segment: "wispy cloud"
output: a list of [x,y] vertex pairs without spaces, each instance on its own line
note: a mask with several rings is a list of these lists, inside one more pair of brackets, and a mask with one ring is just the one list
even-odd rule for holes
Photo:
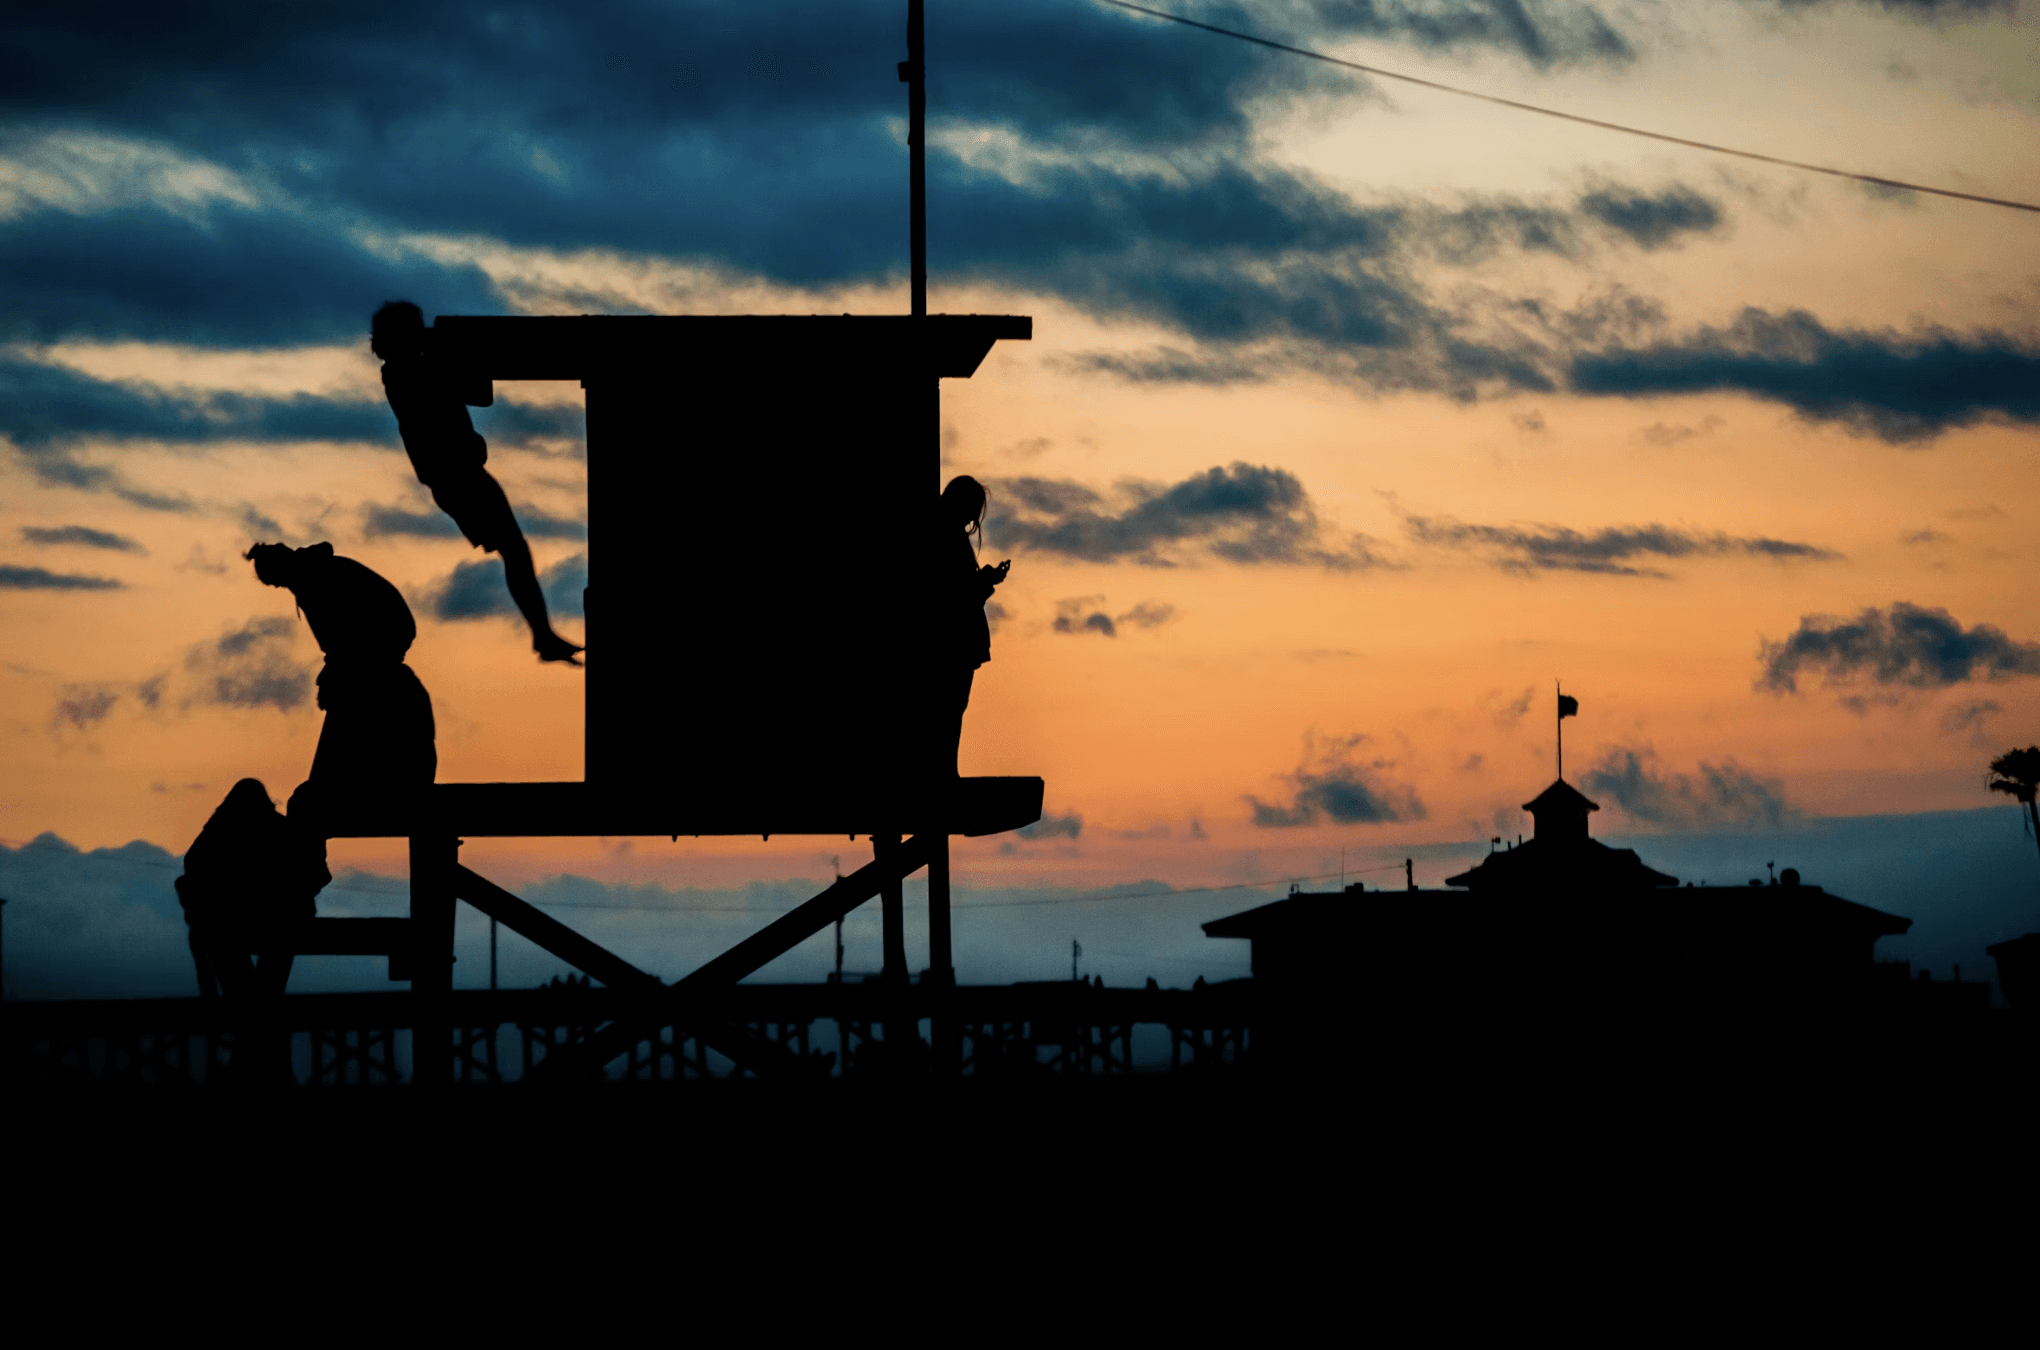
[[439,539],[460,538],[460,530],[450,517],[437,509],[413,511],[397,506],[366,502],[360,509],[363,537],[371,539],[385,537],[405,537]]
[[1246,797],[1254,826],[1265,828],[1290,828],[1324,823],[1363,824],[1426,819],[1427,811],[1414,788],[1388,777],[1397,761],[1367,754],[1364,749],[1371,737],[1357,735],[1331,739],[1307,738],[1303,765],[1285,777],[1294,791],[1289,802],[1267,802],[1251,794]]
[[1123,627],[1151,629],[1172,621],[1177,616],[1173,606],[1159,601],[1143,601],[1124,613],[1114,616],[1104,609],[1105,596],[1087,596],[1057,600],[1057,613],[1051,625],[1053,632],[1072,635],[1096,633],[1108,638],[1115,638]]
[[1129,479],[1104,492],[1072,480],[1021,478],[993,481],[988,531],[999,543],[1091,562],[1129,562],[1167,568],[1199,556],[1242,565],[1311,565],[1344,572],[1386,565],[1363,534],[1337,540],[1328,536],[1301,481],[1285,470],[1236,462],[1169,485]]
[[118,701],[118,693],[104,688],[72,685],[65,688],[59,697],[53,711],[50,725],[53,731],[67,727],[80,732],[87,731],[107,718]]
[[1777,828],[1797,818],[1802,813],[1788,801],[1781,781],[1745,770],[1732,757],[1717,764],[1700,761],[1696,775],[1661,771],[1652,746],[1610,748],[1579,780],[1584,791],[1607,800],[1635,822],[1669,829],[1693,830],[1729,827]]
[[125,583],[111,578],[69,573],[55,573],[40,567],[0,564],[0,590],[34,590],[101,591],[124,589]]
[[247,709],[271,707],[288,714],[309,704],[313,685],[312,664],[293,659],[300,622],[289,615],[253,618],[215,638],[192,645],[182,662],[189,689],[180,702],[184,709],[202,705]]
[[[440,620],[457,621],[494,617],[518,617],[518,611],[509,596],[500,559],[492,556],[475,561],[458,563],[450,574],[427,589],[422,604],[427,613]],[[554,617],[582,617],[583,593],[587,583],[587,555],[577,554],[541,571],[539,579],[549,612]]]
[[1907,333],[1829,328],[1807,311],[1770,312],[1750,307],[1726,328],[1702,327],[1688,336],[1643,347],[1613,348],[1575,358],[1568,382],[1581,393],[1638,398],[1728,390],[1785,404],[1807,420],[1832,423],[1893,443],[1922,442],[1955,428],[1989,420],[2029,423],[2040,421],[2040,348],[2006,334],[1985,332],[1963,335],[1933,328]]
[[56,527],[23,526],[22,534],[25,541],[41,546],[79,546],[111,551],[142,553],[148,552],[139,542],[118,534],[78,525]]
[[1761,536],[1733,536],[1723,532],[1702,533],[1659,524],[1607,527],[1585,532],[1556,524],[1494,525],[1464,523],[1450,518],[1404,514],[1403,529],[1414,544],[1470,553],[1505,571],[1523,574],[1550,571],[1566,571],[1667,580],[1673,574],[1647,564],[1645,560],[1750,557],[1782,561],[1832,561],[1842,555],[1820,545]]
[[1084,827],[1084,819],[1080,813],[1070,812],[1063,814],[1044,813],[1041,819],[1016,831],[1019,837],[1030,840],[1061,838],[1075,840],[1080,837]]

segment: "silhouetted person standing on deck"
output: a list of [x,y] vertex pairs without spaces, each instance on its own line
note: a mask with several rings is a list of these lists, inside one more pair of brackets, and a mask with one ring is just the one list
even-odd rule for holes
[[403,597],[392,584],[362,564],[335,554],[330,542],[297,549],[281,544],[256,544],[247,553],[261,582],[291,590],[327,660],[317,680],[318,706],[327,713],[308,780],[291,796],[291,815],[364,798],[385,802],[431,784],[436,774],[435,726],[429,694],[403,660],[416,634],[415,622]]
[[209,1000],[223,995],[230,1001],[262,1000],[283,993],[293,961],[289,930],[314,917],[316,893],[330,880],[321,845],[276,811],[262,782],[249,777],[235,784],[185,854],[183,874],[174,882],[185,916],[201,995]]
[[1008,575],[1011,560],[981,567],[977,560],[988,499],[984,487],[973,477],[957,476],[942,491],[938,513],[940,535],[936,597],[938,608],[936,637],[937,695],[942,705],[941,771],[956,777],[962,720],[969,700],[976,668],[990,660],[990,630],[985,604]]
[[382,377],[387,397],[418,478],[473,545],[501,555],[509,592],[532,632],[534,649],[543,660],[580,664],[575,656],[584,649],[556,635],[551,626],[530,550],[501,487],[486,469],[487,443],[474,429],[463,396],[450,377],[423,354],[423,311],[407,301],[387,302],[372,319],[372,349],[384,362]]

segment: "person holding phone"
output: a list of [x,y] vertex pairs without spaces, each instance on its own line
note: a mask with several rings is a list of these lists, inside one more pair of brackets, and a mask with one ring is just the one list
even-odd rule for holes
[[939,596],[943,612],[939,696],[943,698],[942,771],[955,778],[962,723],[978,667],[990,660],[990,626],[984,605],[1010,573],[1011,559],[990,566],[978,564],[988,500],[986,490],[977,479],[963,474],[951,480],[941,494],[938,516],[943,536]]

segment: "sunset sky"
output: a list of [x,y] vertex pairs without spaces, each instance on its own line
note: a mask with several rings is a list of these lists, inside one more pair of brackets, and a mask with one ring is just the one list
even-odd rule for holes
[[[1045,777],[1050,818],[1029,834],[958,845],[965,885],[1221,884],[1449,856],[1530,827],[1518,807],[1553,777],[1553,679],[1582,702],[1566,729],[1566,776],[1602,804],[1597,833],[1764,832],[1837,817],[1977,809],[1990,756],[2040,739],[2040,214],[1881,189],[1609,133],[1364,77],[1080,0],[928,1],[931,309],[1033,315],[1034,333],[943,388],[944,465],[992,487],[986,560],[1014,559],[963,740],[964,771]],[[497,582],[414,482],[366,345],[368,314],[395,297],[435,314],[903,312],[908,304],[903,3],[37,6],[10,14],[0,45],[0,837],[183,849],[235,778],[260,776],[280,800],[304,776],[318,732],[310,633],[237,555],[255,540],[328,541],[403,588],[421,624],[411,661],[436,703],[442,781],[580,777],[582,673],[536,662]],[[1211,5],[1157,5],[1365,63],[1613,122],[1972,193],[2040,203],[2040,2],[1435,0]],[[579,386],[505,383],[476,419],[572,636],[589,552]],[[478,841],[466,860],[511,886],[561,876],[680,889],[823,878],[863,842],[775,840]],[[801,550],[802,526],[752,503],[693,500],[675,515],[757,511],[760,546]],[[400,873],[399,842],[335,844],[335,864]]]

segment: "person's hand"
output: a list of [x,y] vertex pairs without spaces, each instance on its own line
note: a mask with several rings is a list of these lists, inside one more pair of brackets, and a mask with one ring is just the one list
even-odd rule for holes
[[1002,561],[994,567],[988,569],[994,574],[994,585],[1002,583],[1007,578],[1011,565],[1011,559]]

